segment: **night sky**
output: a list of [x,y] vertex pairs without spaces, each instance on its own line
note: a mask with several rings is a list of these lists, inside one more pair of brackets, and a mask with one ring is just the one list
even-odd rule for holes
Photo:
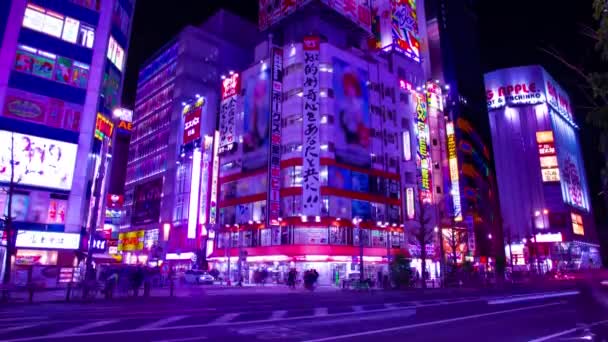
[[[505,67],[532,64],[542,64],[571,96],[577,121],[581,127],[581,136],[589,183],[596,216],[605,217],[603,206],[598,202],[600,160],[597,150],[598,141],[597,133],[585,124],[587,106],[580,79],[555,59],[540,49],[543,48],[555,48],[574,64],[578,65],[597,66],[596,56],[591,40],[581,34],[581,25],[594,26],[592,18],[592,0],[522,0],[496,1],[478,0],[480,39],[480,51],[484,71]],[[257,21],[257,0],[138,0],[136,7],[132,39],[127,64],[127,74],[123,97],[124,105],[131,107],[134,101],[138,70],[141,64],[185,26],[190,24],[197,25],[221,6],[253,21]]]

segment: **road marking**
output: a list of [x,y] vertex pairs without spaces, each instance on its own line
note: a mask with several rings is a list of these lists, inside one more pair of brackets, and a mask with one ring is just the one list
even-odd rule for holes
[[209,323],[210,324],[214,325],[217,324],[223,324],[228,323],[240,315],[240,313],[228,313],[221,316]]
[[347,334],[309,340],[305,342],[318,342],[340,340],[383,333],[405,330],[421,327],[430,326],[440,324],[456,322],[465,320],[478,318],[498,315],[502,314],[515,312],[535,309],[564,304],[562,303],[551,303],[541,305],[529,306],[521,308],[512,309],[480,314],[465,316],[447,319],[435,321],[420,323],[397,327],[373,330],[357,333]]
[[270,319],[280,319],[286,316],[287,315],[287,311],[285,310],[275,310],[277,311],[273,311],[270,317]]
[[360,305],[356,305],[352,306],[353,311],[356,312],[363,312],[364,310],[362,306]]
[[[529,341],[530,342],[541,342],[551,340],[555,338],[569,334],[577,331],[578,330],[585,328],[585,326],[581,326],[581,327],[574,328],[563,331],[549,335],[540,337]],[[603,321],[598,321],[587,325],[586,327],[590,327],[603,324],[608,322],[608,320],[601,320]]]
[[318,307],[314,309],[314,316],[324,316],[328,315],[328,308],[324,307]]
[[[245,321],[218,323],[210,322],[211,323],[187,325],[154,328],[145,330],[139,329],[138,330],[130,329],[103,331],[79,333],[74,333],[70,335],[55,335],[39,336],[4,340],[1,342],[20,342],[44,340],[57,339],[69,337],[78,337],[97,336],[123,334],[127,334],[147,332],[189,329],[194,329],[212,327],[217,327],[228,326],[232,327],[240,325],[263,324],[280,322],[281,323],[296,321],[300,321],[317,318],[313,315],[305,316],[289,317],[278,319],[265,319],[261,320]],[[353,312],[345,312],[343,313],[336,313],[327,315],[328,318],[359,315],[361,314]],[[397,309],[380,309],[366,310],[365,313],[370,314],[402,310],[402,308]]]
[[175,322],[183,319],[188,317],[190,316],[184,315],[179,315],[175,316],[172,316],[144,325],[136,330],[145,329],[157,328],[162,327],[173,322]]
[[4,318],[0,319],[0,322],[9,322],[25,320],[43,320],[48,319],[48,316],[24,316],[22,317]]
[[39,326],[45,323],[38,323],[34,324],[30,324],[18,326],[9,327],[7,328],[3,327],[1,331],[1,333],[4,333],[16,331],[27,329],[38,326]]
[[84,331],[95,328],[100,327],[118,322],[118,320],[102,320],[104,321],[100,321],[94,322],[80,326],[69,329],[63,331],[48,335],[47,337],[63,337],[72,335],[77,334]]
[[579,294],[579,291],[563,291],[565,292],[545,293],[539,294],[514,297],[509,297],[496,299],[492,300],[488,300],[488,304],[491,305],[503,304],[519,302],[540,299],[545,299],[563,297],[577,295]]
[[205,340],[208,338],[204,336],[200,336],[196,337],[184,338],[170,339],[154,341],[155,342],[179,342],[194,341]]

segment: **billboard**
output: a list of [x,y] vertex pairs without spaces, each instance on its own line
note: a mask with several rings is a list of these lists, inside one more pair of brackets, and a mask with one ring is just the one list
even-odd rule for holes
[[34,248],[57,249],[78,249],[80,245],[80,234],[76,233],[51,232],[45,231],[31,231],[19,230],[16,239],[16,246],[20,248]]
[[320,214],[322,201],[321,202],[320,161],[321,155],[320,144],[320,98],[319,94],[320,78],[319,71],[320,37],[309,36],[304,38],[303,48],[304,52],[304,63],[303,110],[303,123],[302,127],[303,141],[302,155],[303,159],[302,173],[303,179],[303,191],[302,195],[303,211],[303,215],[311,216]]
[[268,184],[269,188],[268,192],[267,201],[268,214],[266,218],[268,227],[278,227],[280,214],[280,198],[281,174],[280,170],[281,154],[282,117],[283,71],[283,50],[279,48],[273,47],[271,55],[271,74],[272,88],[270,94],[270,107],[271,113],[268,127],[270,139],[269,144]]
[[70,143],[7,131],[0,131],[0,171],[0,182],[10,182],[11,174],[11,136],[14,140],[14,152],[12,157],[14,161],[14,180],[21,185],[25,185],[64,190],[70,190],[72,183],[78,145]]
[[565,203],[574,207],[588,212],[590,209],[590,203],[585,171],[576,130],[563,116],[550,108],[550,114],[555,140],[555,148],[557,152],[557,162],[559,169],[562,197]]
[[140,225],[158,222],[160,214],[160,205],[163,182],[163,178],[159,178],[137,185],[134,190],[134,200],[132,218],[132,225]]
[[202,118],[203,108],[206,102],[204,98],[200,98],[192,105],[186,105],[183,109],[184,122],[183,143],[185,145],[200,139],[201,137],[201,132]]
[[414,93],[415,104],[417,137],[418,139],[417,164],[421,174],[419,176],[420,196],[423,201],[428,203],[432,203],[431,178],[431,166],[432,166],[429,147],[430,145],[430,137],[428,121],[427,102],[425,95],[420,93]]
[[220,154],[234,150],[236,146],[236,109],[237,99],[241,89],[241,82],[239,73],[235,73],[222,81],[221,93],[222,99],[220,104],[219,123],[220,132],[219,151]]
[[100,113],[98,113],[96,118],[95,131],[95,138],[102,140],[105,138],[111,138],[113,131],[114,125],[111,120]]
[[392,0],[392,31],[394,48],[403,53],[410,58],[416,61],[420,62],[420,37],[419,33],[416,0]]
[[243,135],[243,169],[248,170],[258,169],[267,166],[268,162],[269,131],[270,109],[270,94],[271,90],[270,73],[270,69],[262,64],[259,71],[256,72],[244,81],[244,112]]
[[278,22],[286,16],[294,12],[299,7],[311,1],[312,0],[259,0],[258,24],[260,30],[264,30]]
[[337,116],[337,128],[335,136],[335,155],[338,162],[367,168],[371,166],[370,149],[371,145],[370,130],[369,91],[367,83],[368,75],[365,71],[354,67],[350,64],[333,57],[333,68],[334,112]]
[[136,251],[143,250],[144,246],[144,242],[145,232],[144,230],[139,230],[123,233],[119,233],[118,244],[118,252],[125,251]]
[[338,13],[342,15],[365,30],[366,31],[371,32],[371,15],[370,0],[323,0],[321,1]]
[[450,193],[452,197],[453,205],[453,215],[455,221],[463,221],[460,195],[458,162],[457,153],[456,140],[454,126],[453,122],[447,122],[446,125],[448,155],[449,172],[451,185]]

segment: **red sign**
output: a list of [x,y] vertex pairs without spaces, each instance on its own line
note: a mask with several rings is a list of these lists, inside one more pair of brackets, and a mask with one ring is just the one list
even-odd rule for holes
[[122,208],[122,207],[124,203],[124,197],[123,195],[111,194],[107,194],[107,201],[106,203],[107,207],[111,209]]
[[316,36],[306,36],[308,37],[304,37],[303,44],[303,50],[308,51],[318,51],[320,48],[320,37]]
[[496,96],[501,97],[515,95],[532,93],[536,93],[537,91],[536,85],[533,81],[532,83],[522,83],[512,84],[504,86],[499,87],[497,93],[493,90],[487,90],[487,99],[492,100]]
[[240,83],[240,78],[238,73],[234,73],[226,78],[222,81],[222,100],[226,99],[232,96],[237,95],[240,91],[241,84]]
[[130,122],[122,120],[120,120],[118,124],[118,128],[124,130],[128,131],[132,131],[133,127],[133,124]]
[[543,144],[538,144],[539,151],[539,155],[543,156],[550,155],[555,155],[556,151],[553,143],[541,143]]
[[195,107],[185,115],[184,122],[183,144],[187,144],[200,138],[201,136],[201,119],[202,107]]
[[96,120],[95,133],[95,137],[100,140],[102,140],[107,137],[111,137],[112,135],[114,125],[113,124],[111,120],[102,115],[103,114],[98,113],[97,116]]

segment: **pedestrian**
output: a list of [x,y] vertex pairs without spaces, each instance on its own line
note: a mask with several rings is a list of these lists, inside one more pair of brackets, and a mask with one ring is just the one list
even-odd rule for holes
[[295,289],[296,277],[296,271],[295,269],[291,269],[288,274],[288,278],[287,283],[290,288]]
[[114,271],[111,275],[106,278],[105,285],[105,295],[106,299],[112,299],[114,291],[117,285],[118,281],[118,274]]

